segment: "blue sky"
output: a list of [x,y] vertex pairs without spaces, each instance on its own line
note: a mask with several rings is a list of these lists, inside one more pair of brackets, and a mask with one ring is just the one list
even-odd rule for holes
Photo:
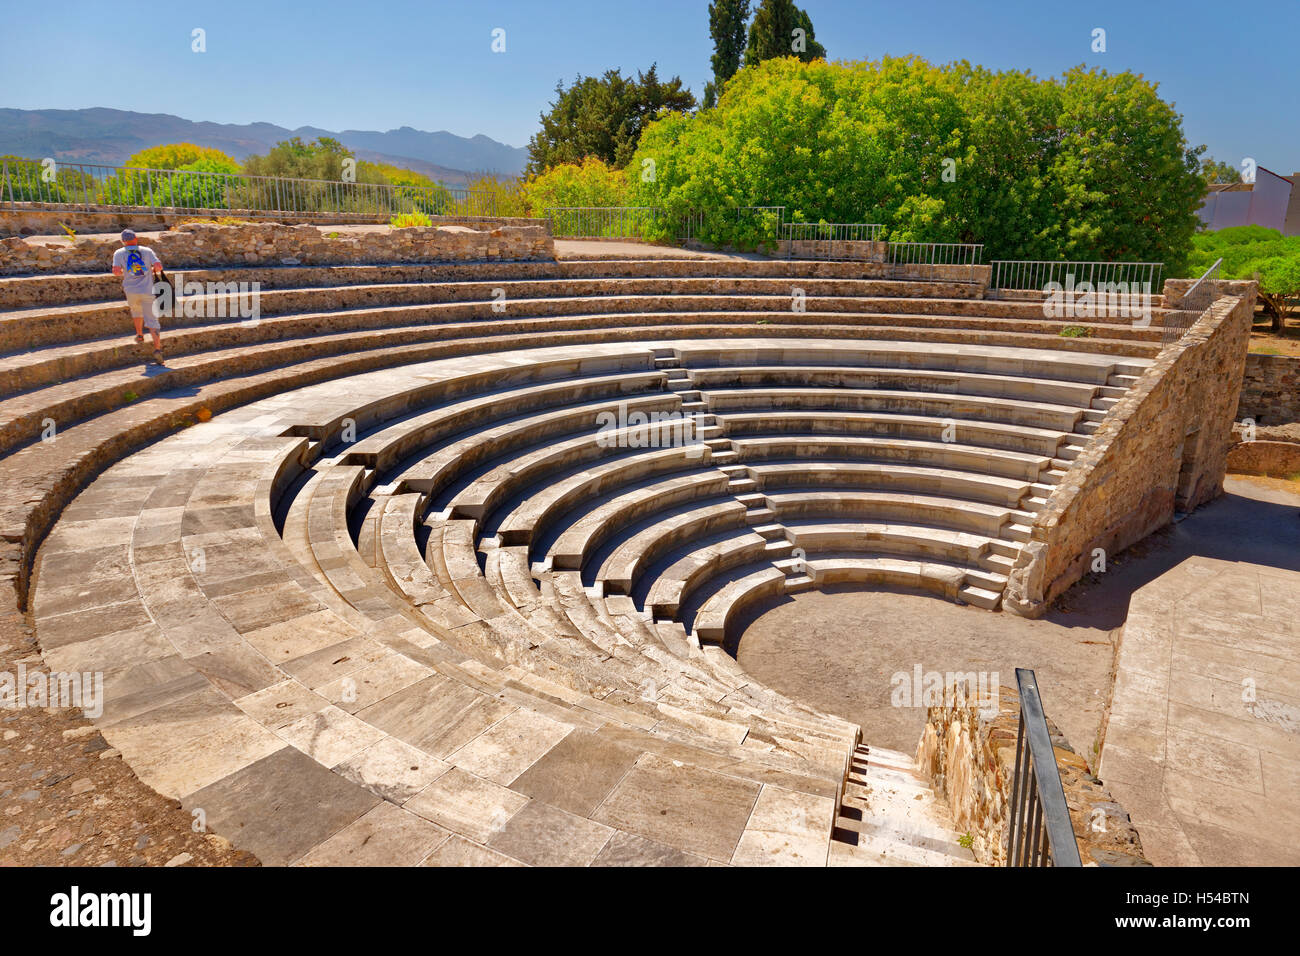
[[[6,76],[0,106],[32,109],[100,106],[174,114],[193,120],[381,130],[402,126],[488,137],[525,146],[558,81],[617,67],[628,73],[657,61],[661,76],[679,75],[700,96],[709,73],[708,0],[458,0],[358,0],[177,2],[146,4],[76,0],[41,3],[0,0],[5,26],[0,45]],[[918,54],[938,64],[962,58],[994,68],[1027,68],[1044,77],[1080,63],[1144,73],[1183,114],[1189,142],[1208,144],[1211,155],[1237,164],[1245,155],[1278,172],[1300,171],[1300,95],[1295,44],[1300,32],[1300,0],[1264,0],[1238,5],[1198,0],[1102,2],[937,0],[803,0],[831,59],[874,59],[883,54]],[[206,29],[207,53],[191,52],[191,29]],[[1092,30],[1106,29],[1107,53],[1092,53]],[[491,52],[491,30],[505,29],[506,52]],[[14,70],[37,49],[42,55],[26,69]]]

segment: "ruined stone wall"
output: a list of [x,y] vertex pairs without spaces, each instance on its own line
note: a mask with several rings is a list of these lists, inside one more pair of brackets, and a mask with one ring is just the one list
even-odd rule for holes
[[1300,444],[1282,441],[1257,440],[1241,442],[1233,446],[1229,452],[1227,464],[1230,471],[1239,474],[1252,474],[1276,477],[1287,477],[1300,474]]
[[[1019,713],[1018,691],[1006,686],[999,688],[997,714],[983,713],[960,694],[948,692],[943,705],[930,707],[916,756],[922,771],[928,773],[936,792],[947,799],[957,831],[971,836],[971,848],[977,860],[988,865],[1006,866],[1009,810],[1014,775]],[[1047,722],[1072,824],[1083,865],[1145,865],[1141,841],[1129,817],[1049,718]]]
[[[119,207],[90,205],[84,206],[44,203],[17,203],[0,209],[0,237],[65,234],[64,225],[79,234],[116,234],[127,228],[140,232],[163,231],[195,218],[218,219],[256,219],[266,214],[250,210],[212,209],[171,207],[155,208],[143,207],[125,212]],[[385,214],[318,212],[290,213],[275,213],[275,221],[286,224],[387,224],[391,216]],[[492,225],[544,225],[546,220],[503,217],[489,219]],[[434,225],[461,223],[484,223],[485,219],[457,216],[431,216]]]
[[1112,556],[1171,521],[1176,510],[1188,511],[1220,495],[1244,367],[1255,300],[1254,282],[1242,294],[1220,297],[1176,343],[1164,349],[1131,390],[1110,411],[1088,445],[1036,517],[1031,536],[1010,575],[1003,603],[1006,609],[1032,618],[1043,613],[1052,600],[1082,576],[1098,547]]
[[1242,390],[1236,416],[1238,421],[1248,418],[1254,419],[1257,425],[1275,425],[1300,422],[1300,357],[1251,353],[1247,357]]
[[[489,227],[441,226],[332,232],[328,227],[266,223],[231,225],[187,223],[147,241],[169,270],[226,266],[291,265],[317,266],[374,263],[409,263],[484,260],[539,260],[554,258],[553,240],[543,225]],[[79,238],[72,242],[47,242],[14,237],[0,240],[0,275],[27,275],[45,272],[72,273],[107,273],[113,252],[121,245],[117,235]]]

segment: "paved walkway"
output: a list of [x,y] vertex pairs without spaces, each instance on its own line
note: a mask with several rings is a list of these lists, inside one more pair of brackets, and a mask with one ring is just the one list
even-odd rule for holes
[[688,249],[667,245],[660,245],[627,240],[595,240],[555,239],[554,244],[557,259],[652,259],[657,258],[680,259],[766,259],[771,257],[745,253],[729,253]]
[[1230,478],[1227,495],[1177,527],[1172,545],[1182,559],[1133,595],[1122,637],[1112,709],[1099,772],[1138,827],[1148,858],[1158,865],[1298,865],[1300,856],[1300,632],[1300,496]]

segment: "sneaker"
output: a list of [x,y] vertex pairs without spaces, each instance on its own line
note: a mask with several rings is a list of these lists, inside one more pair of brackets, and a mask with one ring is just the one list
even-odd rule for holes
[[165,367],[165,362],[163,358],[163,354],[161,350],[154,350],[152,359],[155,364]]

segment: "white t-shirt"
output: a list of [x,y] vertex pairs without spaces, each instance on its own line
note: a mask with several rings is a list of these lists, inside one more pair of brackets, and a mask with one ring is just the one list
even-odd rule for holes
[[136,245],[122,247],[114,252],[113,261],[113,269],[123,269],[123,289],[126,294],[147,294],[153,292],[153,265],[161,261],[150,247]]

